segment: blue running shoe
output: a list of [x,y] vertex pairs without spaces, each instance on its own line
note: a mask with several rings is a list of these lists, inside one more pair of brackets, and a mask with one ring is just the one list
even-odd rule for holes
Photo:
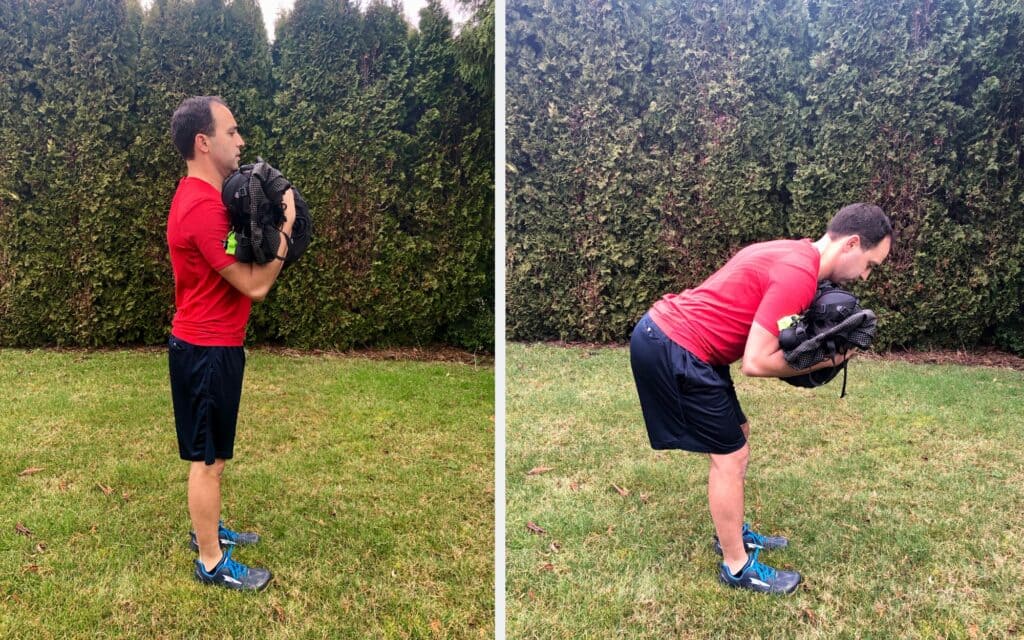
[[[244,546],[258,543],[260,539],[259,535],[253,532],[236,532],[225,527],[223,521],[219,521],[218,526],[218,530],[220,546],[222,550],[233,546]],[[196,535],[194,531],[190,531],[190,548],[195,552],[199,551]]]
[[[781,536],[766,536],[759,534],[751,529],[748,523],[744,523],[742,533],[745,549],[748,553],[757,550],[770,550],[788,547],[788,539]],[[723,552],[718,539],[715,535],[713,542],[714,551],[721,557]]]
[[199,559],[195,559],[195,578],[202,583],[212,584],[238,590],[252,590],[259,591],[265,588],[272,578],[270,570],[259,568],[251,568],[232,559],[231,554],[234,547],[229,546],[224,549],[222,559],[212,572],[207,572]]
[[746,563],[738,576],[734,576],[726,564],[722,563],[720,567],[720,581],[730,587],[748,589],[756,592],[784,594],[792,593],[800,583],[801,577],[799,572],[778,570],[761,563],[758,558],[761,549],[756,549],[749,555]]

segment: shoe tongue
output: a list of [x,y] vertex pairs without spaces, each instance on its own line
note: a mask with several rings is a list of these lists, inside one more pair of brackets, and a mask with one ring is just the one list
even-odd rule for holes
[[754,565],[758,561],[758,557],[760,549],[754,549],[753,551],[748,553],[748,558],[741,572],[745,571]]
[[214,571],[218,570],[220,567],[225,565],[231,558],[231,547],[221,548],[222,554],[221,558],[215,567]]

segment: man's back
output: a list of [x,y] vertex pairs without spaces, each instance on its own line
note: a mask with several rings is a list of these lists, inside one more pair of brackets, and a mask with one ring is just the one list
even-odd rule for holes
[[776,240],[747,246],[697,287],[678,294],[670,293],[656,302],[651,309],[651,317],[669,338],[709,364],[727,365],[741,358],[753,321],[778,334],[777,323],[781,318],[802,312],[810,303],[816,290],[820,255],[809,240]]

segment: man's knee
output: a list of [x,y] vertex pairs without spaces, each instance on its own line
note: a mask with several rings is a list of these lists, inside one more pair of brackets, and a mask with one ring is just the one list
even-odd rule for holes
[[206,478],[211,478],[219,481],[223,473],[225,465],[225,460],[221,459],[216,459],[212,465],[208,465],[202,461],[191,462],[191,472]]
[[749,460],[749,446],[745,444],[741,448],[734,452],[727,454],[711,454],[711,467],[713,472],[736,475],[745,476],[746,471]]

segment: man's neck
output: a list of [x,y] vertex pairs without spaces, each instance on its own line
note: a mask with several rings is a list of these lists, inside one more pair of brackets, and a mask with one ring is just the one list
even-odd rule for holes
[[197,178],[206,182],[215,188],[219,192],[221,192],[224,178],[215,170],[211,167],[201,166],[197,163],[188,162],[187,177]]
[[835,246],[828,234],[826,234],[812,244],[819,253],[820,259],[818,277],[818,282],[827,279],[831,276],[836,253],[834,249]]

